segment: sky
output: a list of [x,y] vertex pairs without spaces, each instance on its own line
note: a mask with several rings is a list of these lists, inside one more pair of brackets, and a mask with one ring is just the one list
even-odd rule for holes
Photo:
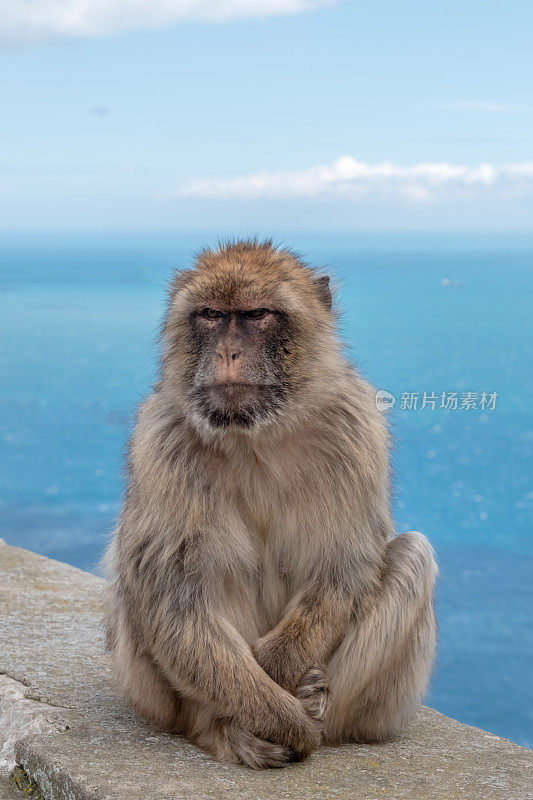
[[528,0],[337,0],[3,0],[0,28],[0,228],[4,230],[230,230],[266,232],[270,230],[533,230],[533,4]]

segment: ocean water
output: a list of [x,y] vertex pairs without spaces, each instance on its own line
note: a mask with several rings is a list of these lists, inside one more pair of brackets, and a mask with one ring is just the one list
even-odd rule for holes
[[[341,329],[352,357],[371,381],[397,398],[389,416],[395,440],[395,514],[398,530],[419,529],[428,535],[436,549],[441,573],[438,591],[439,659],[428,702],[446,714],[525,744],[533,745],[532,531],[533,527],[533,379],[531,366],[533,315],[533,236],[383,235],[317,236],[297,234],[279,238],[303,252],[311,262],[327,266],[340,281]],[[94,569],[117,517],[123,486],[122,459],[136,406],[155,378],[157,332],[165,302],[165,286],[175,266],[189,266],[193,249],[214,240],[210,235],[149,234],[0,235],[0,535],[10,542],[87,569]],[[442,392],[447,401],[457,392],[458,408],[441,408]]]

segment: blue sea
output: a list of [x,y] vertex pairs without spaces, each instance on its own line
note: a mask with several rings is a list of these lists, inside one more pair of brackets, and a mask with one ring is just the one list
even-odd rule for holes
[[[341,329],[352,357],[375,386],[394,395],[395,405],[388,413],[395,439],[395,514],[398,530],[418,529],[426,533],[435,546],[441,573],[438,594],[440,644],[438,664],[428,702],[445,714],[533,746],[532,600],[533,450],[533,235],[370,234],[326,235],[293,234],[279,239],[301,251],[313,263],[327,267],[340,281]],[[155,379],[158,328],[165,303],[165,287],[174,267],[190,266],[192,252],[214,238],[207,234],[0,234],[0,534],[6,541],[90,570],[95,569],[118,514],[123,487],[123,456],[136,407]]]

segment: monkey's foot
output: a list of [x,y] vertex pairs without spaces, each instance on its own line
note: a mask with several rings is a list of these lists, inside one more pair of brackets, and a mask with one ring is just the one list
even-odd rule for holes
[[320,721],[323,719],[327,709],[329,693],[328,685],[323,671],[318,668],[311,668],[303,677],[297,689],[296,694],[297,698],[301,701],[306,711],[312,718]]

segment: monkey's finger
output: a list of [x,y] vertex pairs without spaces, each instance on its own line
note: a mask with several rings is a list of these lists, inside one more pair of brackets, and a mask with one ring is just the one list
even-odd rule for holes
[[301,701],[306,711],[313,719],[322,720],[325,714],[327,708],[329,696],[329,689],[324,672],[318,668],[311,668],[303,677],[297,689],[296,694],[297,698]]

